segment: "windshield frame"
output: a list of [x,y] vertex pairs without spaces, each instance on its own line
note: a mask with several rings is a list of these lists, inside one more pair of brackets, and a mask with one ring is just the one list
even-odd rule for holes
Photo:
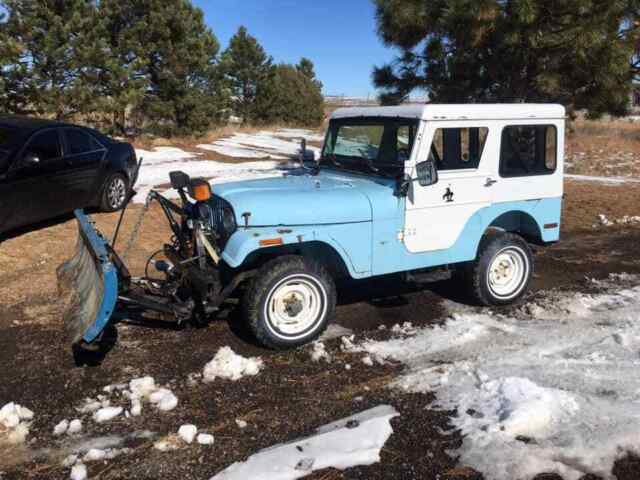
[[[330,120],[318,163],[319,168],[328,168],[341,171],[366,175],[372,175],[385,178],[397,178],[403,175],[406,166],[413,154],[416,145],[421,122],[420,118],[410,117],[369,116],[365,117],[346,117]],[[342,126],[383,126],[383,137],[388,126],[407,127],[414,127],[413,136],[410,140],[409,152],[404,161],[396,166],[385,169],[373,170],[377,163],[381,165],[385,162],[378,162],[364,157],[330,154],[326,151],[336,145],[331,146],[330,142],[335,132]],[[390,172],[389,168],[395,169],[395,172]],[[349,158],[360,160],[348,161]]]

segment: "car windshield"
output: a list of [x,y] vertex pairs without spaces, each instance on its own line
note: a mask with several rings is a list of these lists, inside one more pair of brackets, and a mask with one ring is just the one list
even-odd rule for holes
[[357,118],[337,119],[330,122],[327,135],[320,162],[321,166],[390,177],[395,177],[403,172],[404,163],[410,158],[418,126],[418,119],[380,118]]

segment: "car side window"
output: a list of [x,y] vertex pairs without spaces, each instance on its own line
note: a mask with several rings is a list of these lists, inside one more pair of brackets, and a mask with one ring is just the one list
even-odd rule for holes
[[75,155],[103,149],[103,148],[90,134],[78,129],[66,129],[64,130],[68,152],[66,153],[69,155]]
[[39,158],[37,159],[42,162],[58,158],[61,156],[61,151],[58,133],[55,129],[51,129],[42,132],[36,133],[29,143],[23,156],[24,157],[28,155]]
[[557,131],[554,125],[518,125],[516,126],[508,126],[503,129],[501,139],[500,164],[499,172],[502,177],[513,177],[543,175],[555,172],[557,164]]
[[473,127],[469,128],[449,128],[437,129],[435,132],[429,154],[429,159],[435,163],[439,171],[465,169],[474,169],[478,168],[482,155],[488,134],[488,128],[484,127]]

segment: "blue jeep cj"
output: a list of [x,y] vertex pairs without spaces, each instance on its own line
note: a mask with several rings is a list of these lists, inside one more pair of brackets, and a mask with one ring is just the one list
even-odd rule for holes
[[360,279],[401,272],[410,280],[423,281],[444,278],[454,273],[475,301],[483,305],[507,304],[519,298],[526,290],[534,269],[530,244],[544,245],[559,239],[563,186],[564,108],[557,105],[430,105],[339,109],[332,115],[319,160],[303,147],[301,151],[302,169],[280,177],[217,185],[212,193],[209,183],[175,171],[170,174],[172,186],[180,193],[180,206],[152,191],[148,199],[160,202],[175,235],[163,249],[163,259],[149,259],[161,276],[132,278],[121,260],[82,212],[77,212],[80,233],[76,256],[58,268],[61,285],[73,288],[66,319],[71,342],[87,347],[96,343],[115,310],[130,304],[171,315],[179,321],[207,322],[229,296],[243,292],[241,304],[246,322],[261,344],[274,348],[296,347],[318,338],[334,314],[336,299],[335,280],[346,277]]

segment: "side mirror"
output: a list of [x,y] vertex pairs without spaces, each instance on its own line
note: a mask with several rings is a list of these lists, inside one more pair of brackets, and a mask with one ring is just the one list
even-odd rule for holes
[[24,166],[36,166],[40,164],[41,160],[39,156],[36,153],[32,152],[27,152],[24,156],[22,162]]
[[435,164],[432,160],[427,160],[417,164],[416,166],[417,178],[419,185],[424,187],[432,185],[438,183],[438,175],[437,170]]
[[299,156],[299,162],[304,168],[311,169],[315,170],[317,168],[317,164],[315,156],[315,151],[307,150],[306,145],[306,139],[302,139],[301,144]]
[[185,173],[181,171],[173,171],[169,173],[171,185],[174,189],[178,190],[183,189],[189,187],[191,181],[189,176]]

